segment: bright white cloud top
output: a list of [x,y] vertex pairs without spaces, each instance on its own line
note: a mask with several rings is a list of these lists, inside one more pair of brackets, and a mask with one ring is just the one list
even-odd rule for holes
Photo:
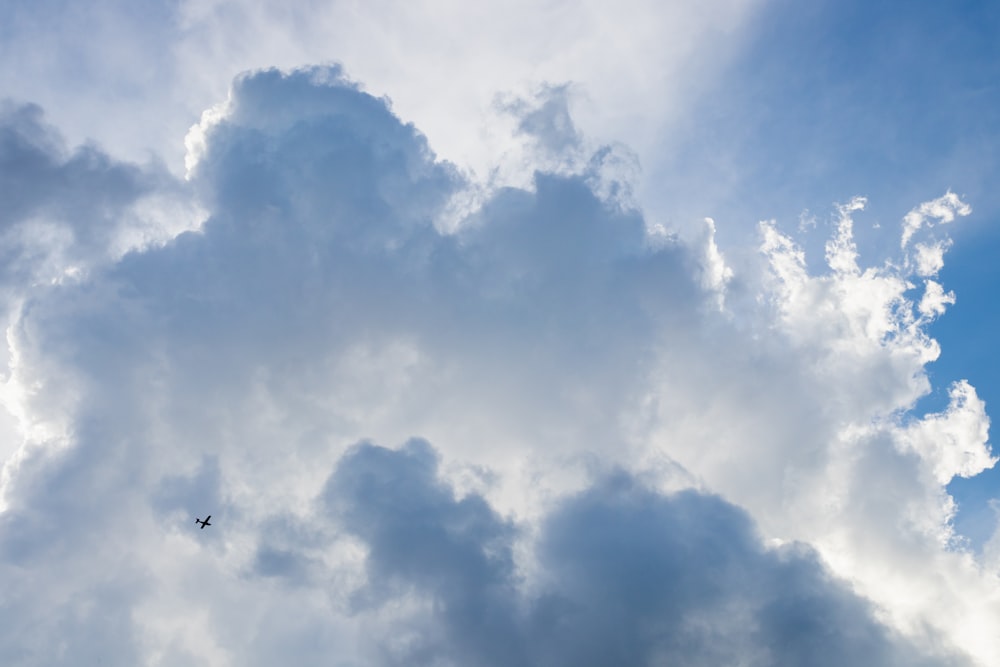
[[[180,4],[169,28],[147,26],[152,38],[176,45],[167,70],[161,128],[183,122],[185,57],[211,50],[221,71],[275,63],[287,68],[245,71],[188,133],[187,165],[129,162],[136,128],[54,112],[60,126],[96,128],[108,146],[70,147],[39,106],[11,101],[0,108],[0,294],[7,335],[3,390],[5,442],[0,521],[0,659],[4,664],[213,665],[992,665],[1000,651],[1000,533],[976,546],[956,531],[950,483],[992,468],[987,406],[967,379],[935,388],[928,368],[942,352],[929,330],[959,298],[942,278],[951,230],[976,204],[948,189],[931,192],[897,213],[885,255],[871,262],[857,235],[869,202],[859,195],[834,206],[821,253],[791,220],[761,221],[749,246],[719,242],[723,222],[667,224],[645,208],[650,187],[624,141],[671,132],[684,105],[636,96],[651,80],[683,89],[699,77],[685,70],[700,35],[736,30],[750,14],[725,3],[726,23],[678,5],[662,14],[639,2],[615,22],[595,6],[549,3],[519,9],[560,17],[550,46],[539,24],[520,30],[495,6],[471,20],[463,6],[411,5],[402,13],[336,4],[282,14],[256,3]],[[342,58],[400,102],[394,109],[330,64],[291,69],[327,36],[344,34]],[[467,54],[452,83],[476,90],[436,96],[423,70],[449,54]],[[483,149],[466,148],[498,93],[506,124]],[[589,78],[572,76],[597,58],[580,36],[601,33],[608,20],[609,57]],[[29,38],[42,9],[22,12],[7,44]],[[256,63],[230,43],[238,27],[262,47]],[[69,94],[37,83],[17,85],[48,105]],[[108,3],[99,25],[142,20]],[[660,51],[653,18],[684,38]],[[404,30],[432,16],[444,17],[436,33]],[[657,160],[658,141],[636,146],[643,164]],[[936,389],[948,392],[941,408],[919,407]],[[114,60],[90,44],[80,47],[98,64]],[[580,122],[574,89],[592,97]],[[363,35],[385,35],[368,56]],[[208,513],[214,525],[199,531],[192,518]],[[523,44],[509,60],[498,46]]]

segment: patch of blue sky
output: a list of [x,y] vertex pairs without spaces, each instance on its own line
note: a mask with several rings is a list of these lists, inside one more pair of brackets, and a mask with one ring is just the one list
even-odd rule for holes
[[[662,183],[680,200],[691,192],[719,218],[773,218],[793,224],[804,209],[823,219],[833,201],[846,201],[857,195],[869,196],[868,219],[895,230],[900,218],[914,203],[941,195],[948,187],[971,201],[979,216],[997,211],[1000,201],[990,187],[997,169],[996,130],[1000,125],[1000,42],[994,39],[1000,27],[1000,6],[987,3],[892,3],[838,2],[800,3],[782,0],[760,13],[741,56],[700,101],[681,140],[674,147],[674,159],[663,165]],[[885,248],[899,239],[885,239]]]
[[[942,346],[942,357],[929,368],[935,391],[917,406],[918,414],[943,409],[950,382],[967,377],[993,413],[1000,404],[1000,368],[993,335],[1000,320],[994,297],[1000,281],[1000,194],[995,187],[1000,165],[1000,4],[993,2],[871,2],[833,0],[805,3],[781,0],[760,11],[741,56],[698,102],[681,134],[668,148],[673,157],[653,167],[652,179],[679,219],[711,214],[719,223],[719,241],[744,242],[758,220],[776,218],[779,226],[792,231],[803,220],[817,220],[799,233],[811,265],[819,265],[834,217],[833,204],[860,194],[868,198],[868,209],[856,217],[856,235],[863,264],[876,264],[898,253],[900,220],[914,205],[952,190],[973,207],[973,215],[946,229],[954,241],[941,276],[945,289],[955,291],[958,302],[929,329]],[[977,546],[987,539],[997,522],[988,500],[1000,496],[1000,472],[995,468],[973,478],[956,480],[948,487],[960,506],[954,525]]]

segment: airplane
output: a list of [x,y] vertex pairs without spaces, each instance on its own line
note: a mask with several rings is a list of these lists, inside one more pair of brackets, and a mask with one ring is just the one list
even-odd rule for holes
[[207,526],[213,525],[209,522],[211,515],[209,515],[203,520],[196,518],[196,523],[197,523],[201,524],[200,529],[203,529],[202,530]]

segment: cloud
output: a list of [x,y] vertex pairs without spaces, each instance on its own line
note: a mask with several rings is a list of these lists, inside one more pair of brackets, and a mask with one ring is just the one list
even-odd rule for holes
[[179,147],[180,134],[190,122],[182,112],[172,117],[158,113],[164,110],[179,111],[177,105],[164,94],[176,73],[170,46],[177,32],[176,2],[151,1],[141,13],[122,0],[98,0],[85,10],[54,0],[44,0],[35,4],[8,4],[0,9],[0,23],[5,27],[0,54],[5,62],[19,65],[0,68],[0,86],[9,96],[41,103],[73,144],[96,138],[112,154],[132,160],[143,160],[151,149],[164,156]]
[[[184,186],[155,161],[142,165],[120,162],[90,143],[70,150],[58,131],[47,123],[42,109],[36,105],[1,101],[0,106],[0,198],[5,202],[0,215],[0,324],[7,333],[17,320],[20,309],[36,294],[45,292],[51,284],[84,280],[88,274],[115,262],[127,253],[165,242],[182,230],[198,225],[200,212]],[[11,336],[0,357],[0,373],[7,380],[0,392],[0,401],[15,419],[0,419],[0,451],[5,461],[16,450],[19,437],[16,419],[28,431],[38,426],[31,412],[22,410],[15,395],[31,389],[22,385],[18,363],[19,347]]]
[[923,227],[933,225],[935,220],[940,224],[946,224],[954,221],[957,216],[968,216],[972,211],[971,207],[965,203],[955,194],[949,191],[944,195],[934,200],[923,203],[906,214],[903,225],[903,232],[901,238],[901,247],[905,247],[916,232]]
[[398,451],[363,443],[345,453],[323,492],[323,504],[366,548],[362,613],[374,616],[397,599],[408,598],[414,613],[385,625],[376,639],[387,655],[377,664],[562,665],[651,664],[658,661],[685,664],[812,665],[870,664],[874,665],[963,664],[953,657],[925,658],[874,618],[871,606],[825,570],[813,551],[799,543],[771,549],[764,546],[747,514],[717,497],[690,491],[661,496],[622,472],[608,474],[587,490],[563,500],[542,522],[533,541],[534,564],[527,579],[516,570],[513,554],[517,528],[494,512],[480,495],[459,497],[440,479],[435,452],[423,441],[411,441]]
[[954,384],[949,391],[950,402],[946,410],[941,413],[928,415],[911,425],[902,435],[903,446],[916,452],[933,466],[935,475],[942,484],[947,484],[955,476],[969,477],[992,467],[997,460],[986,446],[990,421],[986,415],[984,402],[977,397],[975,390],[966,380]]
[[[407,655],[392,656],[393,661],[433,663],[438,649],[446,655],[454,650],[457,661],[484,664],[524,664],[529,658],[519,643],[514,594],[513,526],[499,518],[482,496],[470,495],[456,501],[451,489],[437,481],[437,463],[434,451],[423,441],[411,441],[400,453],[372,446],[360,446],[347,454],[328,483],[322,499],[344,528],[367,545],[366,568],[368,583],[356,597],[360,609],[382,606],[414,588],[438,618],[426,626],[426,639],[407,649]],[[444,646],[434,650],[435,639]],[[391,635],[399,632],[390,626]]]
[[[986,414],[970,385],[960,385],[953,406],[939,415],[915,416],[913,406],[930,389],[925,367],[939,351],[924,329],[947,303],[929,280],[914,297],[914,254],[867,268],[852,234],[862,200],[838,208],[825,271],[810,270],[803,250],[773,222],[760,226],[760,248],[720,248],[711,225],[689,243],[662,231],[614,195],[615,170],[597,168],[609,152],[531,175],[529,187],[496,187],[456,223],[454,203],[479,187],[432,153],[426,137],[334,67],[249,73],[236,79],[229,97],[189,135],[194,149],[188,183],[154,183],[150,193],[181,192],[187,208],[206,211],[203,223],[123,254],[110,251],[114,233],[95,243],[96,269],[76,279],[37,285],[11,323],[8,401],[21,420],[23,447],[4,467],[3,576],[21,580],[2,612],[66,640],[51,646],[12,631],[4,638],[12,659],[45,664],[92,647],[87,639],[129,635],[110,663],[267,664],[294,654],[301,664],[371,660],[432,664],[433,658],[498,664],[575,659],[730,661],[745,648],[761,663],[793,664],[804,655],[887,664],[941,664],[957,645],[985,665],[996,638],[977,625],[1000,617],[991,596],[996,581],[969,555],[952,548],[947,480],[989,465]],[[513,110],[584,156],[589,150],[554,97]],[[83,209],[114,191],[114,180],[81,191]],[[194,530],[192,515],[213,514],[213,530]],[[411,442],[398,452],[354,442]]]
[[622,105],[585,104],[583,127],[602,141],[622,141],[638,149],[663,128],[732,54],[758,3],[741,0],[716,0],[696,6],[666,5],[648,0],[628,0],[613,9],[591,2],[482,2],[471,8],[434,0],[403,2],[388,0],[362,5],[294,1],[276,8],[254,0],[222,0],[212,3],[158,0],[139,13],[123,0],[100,0],[86,12],[68,9],[53,1],[0,8],[0,22],[6,29],[0,55],[19,66],[0,69],[0,86],[14,96],[43,104],[73,143],[93,137],[115,155],[136,160],[152,149],[179,173],[185,149],[180,140],[202,111],[223,97],[234,73],[271,67],[290,68],[335,61],[343,63],[377,96],[390,95],[397,115],[423,128],[436,152],[485,180],[513,142],[508,125],[492,105],[497,92],[523,95],[545,83],[577,82],[594,101],[613,95]]
[[142,214],[143,200],[158,196],[160,206],[168,204],[178,188],[163,168],[155,164],[141,166],[118,162],[94,146],[86,145],[69,152],[57,131],[45,122],[41,107],[4,102],[0,108],[0,193],[6,205],[0,215],[0,241],[5,258],[2,278],[5,288],[23,290],[35,282],[60,279],[89,268],[99,261],[116,258],[128,250],[158,240],[164,240],[177,232],[178,228],[158,229],[155,221]]
[[569,107],[569,85],[543,87],[540,96],[542,102],[533,108],[524,100],[514,99],[500,106],[518,117],[517,132],[535,138],[543,149],[560,158],[572,153],[581,143],[582,138],[570,114]]

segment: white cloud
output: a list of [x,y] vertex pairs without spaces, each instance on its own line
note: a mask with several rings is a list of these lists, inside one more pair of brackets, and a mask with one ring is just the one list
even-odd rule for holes
[[901,238],[901,247],[905,248],[914,234],[923,227],[933,225],[935,219],[939,225],[953,222],[957,216],[968,216],[973,211],[969,205],[961,201],[957,195],[949,191],[944,195],[931,201],[925,202],[912,210],[904,216],[903,231]]
[[702,288],[717,293],[718,305],[720,309],[724,308],[724,298],[726,285],[733,277],[733,270],[728,266],[715,241],[716,226],[713,219],[705,218],[705,236],[703,240],[702,261],[700,283]]
[[850,215],[856,211],[863,211],[867,202],[864,197],[856,197],[847,204],[838,206],[839,218],[837,224],[837,235],[826,243],[826,257],[827,263],[831,269],[840,274],[859,274],[857,262],[858,253],[853,238],[853,221]]
[[953,385],[949,390],[950,402],[944,413],[927,415],[898,434],[901,446],[916,451],[931,469],[940,484],[945,485],[955,476],[971,477],[990,467],[998,460],[991,455],[987,442],[988,438],[989,419],[986,414],[984,402],[977,396],[974,388],[965,380]]
[[[621,664],[668,658],[715,664],[743,656],[752,663],[986,664],[996,652],[997,580],[968,554],[950,549],[948,479],[989,465],[986,410],[969,384],[957,384],[948,410],[921,418],[910,413],[929,385],[924,367],[939,353],[924,327],[947,301],[930,280],[918,305],[909,298],[914,262],[863,268],[851,230],[862,200],[841,207],[825,273],[811,273],[801,248],[774,223],[762,224],[760,250],[718,248],[711,226],[692,244],[661,233],[606,186],[620,174],[570,160],[524,187],[491,190],[459,226],[440,223],[468,182],[451,164],[435,162],[425,138],[332,67],[284,73],[272,70],[237,78],[229,100],[191,136],[199,152],[188,186],[209,218],[165,243],[103,255],[98,268],[74,280],[38,285],[15,316],[7,400],[36,427],[5,471],[0,571],[6,585],[4,657],[51,664],[70,654],[101,657],[109,664],[270,664],[294,654],[298,664],[433,664],[516,664],[597,657]],[[554,129],[563,142],[546,150],[588,151],[556,95],[515,110],[536,137]],[[81,201],[89,206],[114,188],[100,179]],[[196,531],[192,516],[213,513],[213,528]],[[426,437],[394,451],[355,442],[400,443]],[[147,173],[106,158],[109,172]],[[149,187],[154,195],[182,186],[166,179]],[[108,215],[112,223],[128,218],[127,206]]]
[[940,315],[944,313],[946,309],[946,304],[955,304],[955,297],[953,292],[945,293],[942,284],[932,280],[927,280],[925,283],[925,291],[918,306],[919,312],[926,318],[932,318]]
[[944,254],[950,246],[950,240],[945,241],[938,241],[930,244],[920,243],[915,244],[914,249],[915,253],[916,273],[920,276],[934,276],[940,271],[944,264]]

